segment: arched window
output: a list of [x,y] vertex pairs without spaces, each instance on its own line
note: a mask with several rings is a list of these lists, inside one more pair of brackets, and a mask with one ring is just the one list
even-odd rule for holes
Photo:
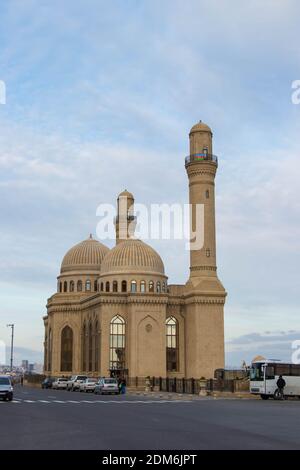
[[110,292],[110,284],[107,280],[105,287],[106,292]]
[[166,353],[167,371],[169,372],[178,371],[179,365],[178,333],[178,323],[176,319],[172,316],[166,319]]
[[162,292],[164,292],[165,294],[166,290],[166,284],[164,280],[162,283]]
[[59,291],[62,292],[62,282],[60,282]]
[[203,154],[207,156],[208,154],[208,149],[209,148],[205,147],[203,149]]
[[137,291],[137,284],[135,280],[132,280],[131,283],[131,293],[136,293]]
[[62,331],[61,334],[61,371],[70,372],[72,371],[73,359],[73,333],[72,329],[68,326],[65,326]]
[[51,371],[52,367],[52,331],[50,327],[49,331],[48,340],[48,359],[47,370],[50,371]]
[[154,282],[153,281],[149,281],[149,292],[154,292]]
[[64,292],[67,292],[67,286],[68,288],[67,282],[68,281],[64,281]]
[[74,292],[75,286],[73,279],[71,282],[70,280],[70,292]]
[[123,318],[117,315],[111,320],[110,327],[110,371],[124,371],[125,367],[125,322]]
[[94,291],[97,292],[98,290],[98,283],[96,279],[94,282]]
[[118,282],[117,281],[113,281],[113,292],[118,292]]
[[209,192],[209,190],[206,190],[206,198],[208,199],[210,195]]
[[160,281],[157,281],[156,286],[156,292],[159,293],[161,292],[161,285]]
[[47,331],[45,331],[44,346],[44,369],[45,371],[48,370],[48,344]]
[[86,280],[85,286],[85,290],[87,291],[91,291],[91,282],[88,278],[88,280]]
[[84,322],[82,329],[82,370],[85,371],[87,370],[86,364],[87,350],[86,352],[87,344],[87,336],[86,325]]
[[122,292],[127,292],[127,281],[123,280],[122,283]]
[[104,288],[104,286],[103,282],[101,282],[100,287],[101,292],[103,292]]
[[140,284],[140,291],[141,293],[145,293],[146,289],[146,285],[145,281],[141,281]]
[[77,283],[77,291],[80,292],[82,291],[82,282],[80,279]]
[[94,334],[95,342],[95,371],[99,372],[99,362],[100,344],[100,338],[99,325],[97,320],[96,319],[95,326]]
[[90,373],[93,369],[93,333],[92,324],[90,321],[89,325],[88,336],[88,342],[89,346],[88,353],[88,370]]

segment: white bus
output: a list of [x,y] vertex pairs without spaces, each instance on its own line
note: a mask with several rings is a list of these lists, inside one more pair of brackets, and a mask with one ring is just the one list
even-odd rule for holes
[[285,363],[278,360],[260,360],[252,363],[250,371],[250,392],[253,394],[259,394],[263,400],[271,397],[276,399],[278,396],[276,392],[278,388],[276,384],[279,377],[281,374],[287,385],[284,388],[284,396],[286,397],[290,396],[300,398],[300,364]]

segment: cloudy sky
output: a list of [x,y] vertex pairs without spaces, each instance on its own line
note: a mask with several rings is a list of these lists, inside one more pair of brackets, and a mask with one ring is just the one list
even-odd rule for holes
[[[0,3],[0,80],[6,84],[6,104],[0,104],[0,202],[1,218],[0,241],[0,339],[9,342],[8,322],[15,322],[18,355],[39,359],[43,337],[43,318],[46,300],[56,290],[56,278],[63,255],[73,245],[95,232],[98,221],[96,210],[100,203],[113,203],[118,193],[125,188],[132,191],[139,203],[187,203],[188,189],[183,159],[188,152],[188,131],[200,118],[212,127],[214,134],[214,153],[220,157],[217,184],[217,231],[219,275],[228,292],[225,317],[227,365],[238,365],[258,354],[287,359],[292,355],[291,341],[300,339],[299,300],[300,229],[300,106],[292,103],[292,82],[300,78],[299,20],[300,6],[298,0],[253,0],[246,2],[235,0],[116,0],[112,2],[97,0],[44,0],[12,0]],[[151,242],[163,258],[170,283],[184,283],[188,276],[188,256],[184,241],[155,241]]]

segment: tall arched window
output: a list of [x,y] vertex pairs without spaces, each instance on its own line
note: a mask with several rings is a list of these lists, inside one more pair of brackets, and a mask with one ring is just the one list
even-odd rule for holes
[[97,292],[98,290],[98,284],[96,279],[94,282],[94,291]]
[[59,291],[62,292],[62,282],[60,282],[60,284]]
[[80,279],[77,283],[77,291],[80,292],[82,291],[82,282]]
[[45,331],[44,346],[44,369],[45,371],[48,370],[48,343],[47,330]]
[[154,292],[154,282],[153,281],[149,281],[149,292]]
[[105,290],[106,292],[110,292],[110,284],[108,280],[105,285]]
[[121,316],[117,315],[111,320],[110,329],[110,370],[114,371],[118,370],[121,371],[125,369],[125,320]]
[[70,281],[70,292],[74,292],[75,284],[74,286],[74,281],[72,281],[74,280]]
[[118,292],[118,282],[117,281],[113,281],[113,292]]
[[52,331],[50,327],[48,337],[48,368],[47,366],[48,371],[51,371],[52,367]]
[[156,292],[159,293],[161,292],[161,285],[160,281],[157,281],[156,286]]
[[68,326],[65,326],[62,331],[61,334],[61,371],[71,372],[72,371],[73,361],[73,333],[72,329]]
[[162,292],[166,292],[166,284],[164,280],[162,283]]
[[67,292],[67,281],[64,281],[64,292]]
[[88,280],[86,280],[85,286],[85,290],[87,291],[91,291],[91,282],[88,278]]
[[121,286],[122,293],[123,292],[127,292],[127,281],[125,280],[123,280]]
[[100,344],[100,338],[99,325],[97,320],[95,323],[94,337],[95,339],[95,371],[99,371],[99,362]]
[[93,369],[93,334],[92,323],[90,322],[89,324],[88,339],[89,348],[88,353],[88,371],[90,371],[90,373]]
[[131,293],[136,293],[137,291],[137,284],[135,280],[132,280],[131,283]]
[[145,281],[141,281],[140,284],[140,291],[141,293],[145,293],[146,289],[146,285]]
[[179,355],[178,332],[178,321],[172,316],[166,319],[166,353],[167,371],[169,372],[178,371],[179,365]]
[[87,347],[87,336],[86,325],[84,322],[82,329],[82,370],[85,371],[87,370],[87,365],[86,361],[87,353],[86,349]]
[[103,292],[104,288],[104,286],[103,282],[101,282],[100,287],[101,292]]

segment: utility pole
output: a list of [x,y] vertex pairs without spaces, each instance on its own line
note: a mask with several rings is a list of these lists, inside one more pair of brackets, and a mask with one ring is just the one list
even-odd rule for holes
[[11,328],[11,349],[10,366],[10,370],[12,373],[13,367],[13,355],[14,339],[14,324],[9,324],[6,326]]

